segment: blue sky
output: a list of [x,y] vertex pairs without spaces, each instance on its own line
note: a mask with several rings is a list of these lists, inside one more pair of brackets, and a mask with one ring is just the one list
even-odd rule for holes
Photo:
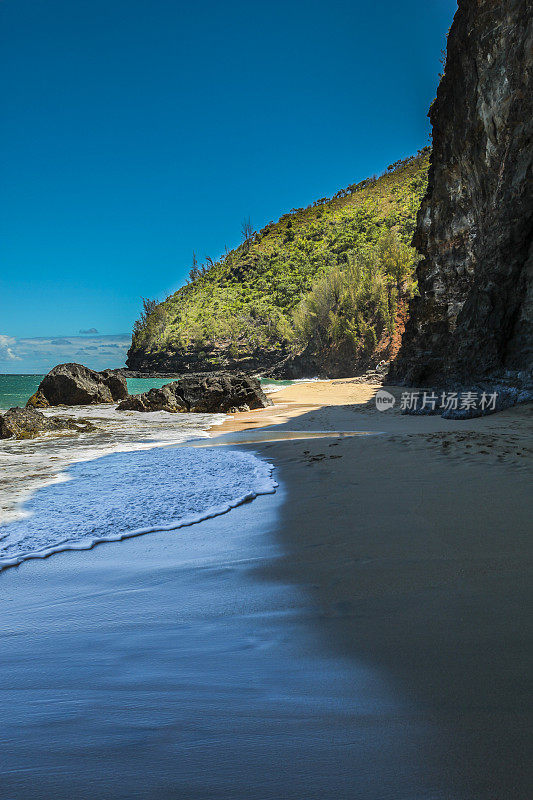
[[[141,296],[162,298],[183,284],[195,249],[201,261],[239,243],[241,219],[250,216],[255,227],[374,173],[428,143],[427,109],[435,94],[445,36],[456,7],[455,0],[385,0],[372,4],[355,0],[207,1],[200,4],[175,0],[4,0],[0,1],[0,74],[3,124],[0,129],[3,189],[0,199],[0,335],[7,340],[67,338],[94,328],[103,336],[127,335],[139,311]],[[32,371],[30,355],[9,359],[0,339],[0,371]]]

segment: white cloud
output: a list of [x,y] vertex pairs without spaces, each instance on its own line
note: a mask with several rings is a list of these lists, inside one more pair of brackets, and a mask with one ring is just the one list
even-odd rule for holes
[[[81,363],[93,369],[116,368],[124,366],[127,351],[131,343],[131,337],[126,335],[103,335],[59,337],[16,338],[0,334],[0,362],[16,362],[16,371],[22,373],[46,373],[57,364],[71,362]],[[14,364],[9,369],[6,365],[2,371],[8,372],[13,370]]]
[[16,343],[16,339],[12,337],[2,334],[0,334],[0,361],[8,361],[17,360],[17,355],[13,351],[13,347]]

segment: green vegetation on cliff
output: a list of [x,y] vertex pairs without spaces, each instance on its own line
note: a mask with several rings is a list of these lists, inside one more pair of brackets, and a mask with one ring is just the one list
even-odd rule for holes
[[216,261],[199,267],[194,259],[190,282],[161,303],[145,301],[145,310],[134,329],[128,364],[132,369],[180,369],[189,366],[206,369],[229,365],[261,365],[263,355],[269,354],[270,362],[310,346],[350,348],[355,359],[360,352],[368,353],[386,330],[392,333],[398,298],[412,293],[415,252],[409,247],[420,201],[426,187],[430,148],[425,148],[415,156],[390,166],[387,172],[341,190],[332,199],[322,198],[306,208],[295,209],[253,234],[248,221],[243,227],[243,243]]

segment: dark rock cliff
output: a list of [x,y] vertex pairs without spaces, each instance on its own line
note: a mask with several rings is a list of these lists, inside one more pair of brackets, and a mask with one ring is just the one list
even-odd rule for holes
[[533,338],[532,161],[533,97],[531,75],[533,68],[533,35],[531,0],[461,0],[449,34],[445,72],[429,114],[433,128],[433,144],[428,189],[420,209],[413,243],[424,257],[417,268],[420,296],[411,301],[410,316],[393,376],[412,383],[509,377],[521,384],[531,379]]
[[154,350],[131,347],[126,362],[128,370],[145,374],[150,372],[182,374],[223,370],[240,371],[251,373],[272,367],[287,355],[283,347],[273,350],[251,348],[246,341],[230,347],[223,342],[209,347],[205,344],[200,346],[176,347],[169,345],[166,350]]

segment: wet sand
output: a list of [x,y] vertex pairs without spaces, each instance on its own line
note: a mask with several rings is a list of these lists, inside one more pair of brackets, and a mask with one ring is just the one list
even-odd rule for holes
[[[533,721],[528,677],[531,671],[531,407],[522,407],[469,423],[375,411],[370,401],[376,388],[338,381],[292,386],[274,396],[276,407],[232,418],[216,442],[245,447],[275,463],[278,492],[174,534],[157,533],[81,553],[57,554],[44,563],[29,562],[0,574],[2,601],[2,798],[164,798],[257,800],[522,800],[530,797],[533,784],[528,748]],[[380,436],[342,436],[278,439],[287,431],[384,431]]]

